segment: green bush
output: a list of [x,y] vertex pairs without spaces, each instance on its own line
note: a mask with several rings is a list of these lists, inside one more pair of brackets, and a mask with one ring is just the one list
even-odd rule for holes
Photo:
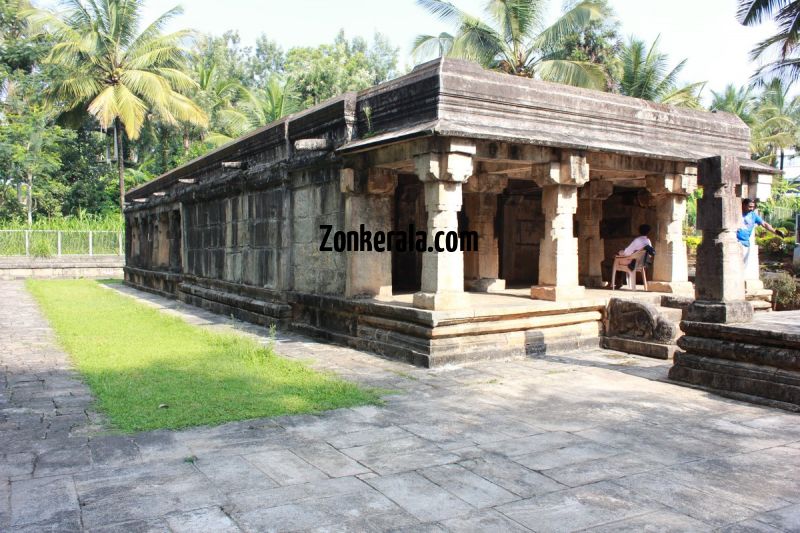
[[777,275],[769,277],[764,280],[764,287],[773,291],[773,298],[776,304],[776,310],[788,310],[800,308],[800,294],[798,291],[798,285],[796,280],[793,276],[786,272],[782,272]]
[[689,252],[694,252],[697,248],[702,240],[702,236],[686,236],[685,241]]
[[47,241],[43,240],[37,240],[32,243],[30,249],[30,253],[33,257],[40,258],[47,258],[52,257],[54,253],[50,245]]
[[[794,236],[789,236],[782,238],[776,235],[764,232],[762,236],[756,236],[756,243],[759,248],[759,250],[771,255],[780,255],[784,254],[788,255],[792,255],[795,247],[796,241]],[[786,233],[792,233],[785,230],[786,228],[776,228],[786,231]]]

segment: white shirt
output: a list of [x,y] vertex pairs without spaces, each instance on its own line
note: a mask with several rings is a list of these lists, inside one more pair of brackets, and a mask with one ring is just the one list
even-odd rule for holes
[[632,241],[629,246],[620,254],[624,256],[629,256],[641,250],[647,246],[652,246],[650,239],[646,236],[639,236]]

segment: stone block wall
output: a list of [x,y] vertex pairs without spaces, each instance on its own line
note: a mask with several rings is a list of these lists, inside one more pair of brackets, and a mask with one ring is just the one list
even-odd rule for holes
[[279,278],[280,238],[284,217],[284,190],[279,187],[265,190],[253,191],[237,196],[209,199],[205,201],[184,205],[186,241],[185,245],[186,263],[186,273],[201,278],[209,278],[259,287],[278,288],[281,284]]
[[344,203],[339,182],[339,170],[335,168],[320,168],[299,173],[292,180],[296,187],[292,192],[291,204],[292,216],[292,287],[294,291],[328,295],[344,295],[346,280],[346,253],[319,251],[325,231],[320,229],[320,225],[332,225],[332,231],[327,245],[331,245],[334,232],[344,230]]

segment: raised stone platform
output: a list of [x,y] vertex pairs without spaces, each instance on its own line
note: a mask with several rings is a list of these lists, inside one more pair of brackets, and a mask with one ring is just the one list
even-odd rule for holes
[[55,278],[119,278],[123,277],[124,257],[119,255],[70,255],[60,257],[38,258],[19,256],[0,257],[0,280],[8,280],[32,278],[44,279]]
[[747,400],[775,405],[783,408],[800,411],[800,310],[757,315],[751,322],[740,324],[717,324],[687,321],[680,323],[685,335],[677,343],[683,351],[675,353],[674,364],[669,374],[670,379],[681,381]]

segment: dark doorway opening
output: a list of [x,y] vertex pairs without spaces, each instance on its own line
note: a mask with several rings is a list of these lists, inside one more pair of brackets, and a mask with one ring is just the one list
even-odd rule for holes
[[[423,231],[427,229],[427,220],[424,199],[424,189],[423,184],[415,175],[399,174],[398,179],[398,184],[395,195],[395,212],[394,231],[408,232],[410,226]],[[397,251],[393,246],[392,255],[392,293],[413,292],[419,291],[421,287],[422,253],[415,250]]]

